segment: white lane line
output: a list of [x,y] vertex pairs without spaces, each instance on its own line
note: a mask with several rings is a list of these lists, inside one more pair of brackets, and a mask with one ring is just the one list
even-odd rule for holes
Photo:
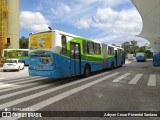
[[[25,93],[30,91],[35,90],[46,87],[54,85],[52,84],[46,84],[48,85],[35,86],[35,87],[24,90],[23,90],[13,93],[2,95],[0,96],[0,100],[6,98],[14,96],[20,94]],[[23,85],[23,87],[24,87],[24,86]]]
[[[36,79],[27,81],[23,82],[25,81],[19,82],[18,82],[14,84],[16,86],[12,86],[12,88],[5,88],[7,89],[0,90],[0,94],[2,92],[6,92],[7,91],[16,89],[26,87],[31,85],[35,85],[40,83],[38,82],[42,82],[39,80],[45,80],[47,78],[43,78],[39,79]],[[28,82],[32,81],[30,82],[35,81],[35,83],[33,83],[25,85],[17,85],[17,83],[21,84],[19,83],[30,83]],[[16,87],[16,88],[13,87],[17,86]],[[38,83],[36,83],[37,81]]]
[[106,80],[107,79],[112,77],[120,73],[114,73],[105,77],[103,77],[94,81],[78,87],[65,92],[61,94],[55,96],[46,100],[31,106],[30,107],[30,108],[34,108],[34,111],[36,111],[43,108],[44,107],[45,107],[51,104],[60,100],[69,96],[85,89],[101,82]]
[[[8,107],[21,103],[35,98],[49,93],[53,92],[57,90],[59,90],[66,87],[70,87],[69,86],[77,84],[87,80],[93,80],[91,79],[96,77],[95,76],[91,76],[93,77],[86,78],[82,80],[77,81],[70,83],[60,86],[46,90],[45,90],[41,92],[30,95],[19,99],[14,100],[10,102],[5,103],[0,105],[0,110],[2,110]],[[113,74],[112,75],[112,76],[118,74],[120,73],[115,73]],[[98,75],[100,76],[103,74]],[[106,78],[105,76],[104,78]]]
[[147,86],[156,86],[156,75],[152,74],[151,74],[149,78],[149,80],[147,84]]
[[0,78],[0,80],[6,79],[4,78]]
[[24,77],[23,79],[23,75],[21,78],[19,77],[8,78],[4,78],[0,79],[0,82],[5,81],[6,82],[10,82],[8,81],[14,80],[11,82],[15,81],[19,81],[27,79],[36,78],[40,78],[40,76],[36,76],[32,77],[33,76],[29,77]]
[[138,80],[139,81],[143,74],[138,74],[127,84],[137,84]]
[[[15,83],[17,85],[25,83],[28,83],[34,81],[36,82],[44,79],[48,79],[50,78],[43,77],[42,78],[32,79],[34,80],[24,81],[25,80],[18,82],[13,81],[11,82],[6,82],[9,83]],[[27,80],[29,79],[24,79]],[[5,82],[4,81],[4,83],[5,83]]]
[[111,82],[118,82],[129,75],[131,74],[129,73],[127,73],[121,76],[116,79],[115,79]]
[[38,83],[34,83],[23,85],[18,86],[16,87],[8,88],[1,90],[0,89],[0,93],[3,92],[4,92],[17,89],[26,87],[39,84],[39,81]]
[[[9,88],[1,90],[0,89],[0,93],[3,92],[4,92],[17,89],[30,86],[32,85],[36,85],[40,83],[30,83],[30,84],[18,86],[15,88]],[[106,72],[101,74],[92,76],[95,77],[93,76],[97,77],[101,75],[103,75],[110,72]],[[38,79],[33,79],[36,80]],[[57,79],[57,81],[58,81],[58,80]]]
[[10,84],[6,84],[0,83],[0,88],[9,87],[13,86],[11,87],[16,86],[18,85]]

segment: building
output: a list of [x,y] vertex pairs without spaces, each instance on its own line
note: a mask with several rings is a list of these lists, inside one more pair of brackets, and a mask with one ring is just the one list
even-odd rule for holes
[[2,50],[7,48],[14,49],[18,49],[19,47],[19,27],[20,29],[19,25],[20,21],[19,23],[19,0],[0,0],[0,58],[2,54]]

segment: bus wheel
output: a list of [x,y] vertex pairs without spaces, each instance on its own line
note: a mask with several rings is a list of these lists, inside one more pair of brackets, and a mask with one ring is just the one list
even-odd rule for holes
[[83,77],[88,77],[89,76],[91,72],[90,67],[89,65],[86,65],[84,69],[84,72]]

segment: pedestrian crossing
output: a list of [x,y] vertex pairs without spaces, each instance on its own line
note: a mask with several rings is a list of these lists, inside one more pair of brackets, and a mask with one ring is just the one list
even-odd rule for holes
[[[53,81],[52,79],[48,79],[44,77],[32,77],[18,78],[10,80],[5,80],[7,81],[1,80],[0,83],[0,110],[4,110],[5,108],[9,108],[16,105],[21,104],[28,101],[42,97],[48,94],[50,94],[49,98],[44,99],[41,101],[32,105],[26,107],[32,108],[36,111],[37,111],[44,108],[45,107],[65,98],[77,93],[85,89],[105,81],[105,83],[112,83],[108,85],[117,84],[123,84],[124,86],[128,85],[132,85],[135,86],[141,83],[143,87],[146,86],[146,88],[155,87],[153,88],[158,87],[160,86],[159,75],[157,74],[150,74],[148,75],[140,73],[136,74],[120,72],[104,72],[102,73],[93,75],[87,78],[84,78],[79,80],[75,80],[71,82],[62,83],[65,81],[61,80],[56,80],[52,82],[45,83],[45,81]],[[62,93],[54,94],[57,91],[62,90],[64,89],[67,91],[62,91]],[[147,75],[147,79],[145,79],[146,77]],[[6,87],[1,87],[4,86]],[[35,91],[37,92],[32,92]],[[9,99],[12,98],[11,100]]]
[[[147,85],[145,86],[156,87],[156,84],[158,80],[159,75],[154,74],[150,74],[148,80]],[[128,83],[128,84],[133,85],[139,84],[137,83],[142,80],[143,79],[141,79],[144,74],[135,74],[134,78],[128,80],[130,80]],[[120,76],[117,78],[111,81],[115,83],[121,82],[120,81],[125,79],[126,77],[130,75],[130,73],[125,73],[124,75]]]
[[113,82],[118,82],[123,79],[129,75],[131,74],[129,73],[125,73],[125,74],[112,81]]
[[127,84],[137,84],[138,80],[139,81],[143,74],[138,74]]
[[149,80],[147,86],[156,86],[156,75],[152,74],[151,74],[149,78]]
[[[31,77],[19,78],[13,79],[15,78],[5,80],[5,79],[2,80],[1,78],[0,83],[0,90],[1,90],[0,92],[3,92],[16,89],[24,87],[26,87],[34,85],[38,85],[40,83],[37,81],[40,81],[48,79],[49,78],[44,77],[35,76]],[[160,76],[155,74],[151,74],[149,75],[148,76],[148,81],[146,85],[146,86],[150,86],[154,87],[157,86],[158,76]],[[129,80],[128,84],[133,85],[139,84],[138,83],[141,79],[144,74],[134,74],[134,77],[133,78]],[[121,72],[117,78],[111,81],[114,83],[120,83],[118,82],[122,81],[131,75],[131,73],[124,73],[123,76]],[[42,85],[41,87],[43,87],[41,88],[45,87],[49,85]],[[39,88],[38,86],[37,90]]]

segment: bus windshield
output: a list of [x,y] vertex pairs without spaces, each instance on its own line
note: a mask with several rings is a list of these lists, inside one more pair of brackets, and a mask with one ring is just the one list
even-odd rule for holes
[[136,57],[139,56],[145,56],[145,54],[143,53],[136,53]]

